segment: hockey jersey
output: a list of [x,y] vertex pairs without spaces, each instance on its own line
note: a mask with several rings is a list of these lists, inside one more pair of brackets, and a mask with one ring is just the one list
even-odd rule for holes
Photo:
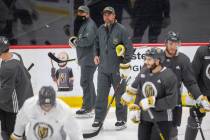
[[11,59],[6,61],[2,61],[0,65],[0,109],[9,112],[17,113],[18,111],[22,106],[25,100],[30,97],[33,96],[33,92],[31,83],[30,79],[30,75],[23,64],[22,59],[20,55],[16,53],[12,53],[12,55],[13,55]]
[[[165,67],[160,71],[162,72],[158,73],[154,73],[156,74],[150,73],[149,69],[144,68],[135,79],[135,81],[130,85],[134,88],[138,89],[138,96],[137,94],[138,100],[138,105],[140,100],[146,97],[150,96],[154,96],[156,97],[155,108],[151,108],[151,110],[157,122],[158,121],[172,121],[172,110],[176,105],[178,99],[177,88],[177,79],[174,73],[169,69]],[[141,120],[150,121],[152,122],[147,111],[141,111]]]
[[192,65],[195,75],[197,81],[201,91],[204,95],[209,97],[210,99],[210,47],[204,47],[202,46],[201,48],[200,46],[196,52],[196,53],[192,62]]
[[167,57],[163,63],[163,65],[171,69],[176,74],[178,81],[178,89],[180,90],[179,93],[179,103],[181,102],[181,98],[180,95],[181,91],[180,89],[183,83],[187,89],[194,97],[196,100],[201,94],[201,92],[199,88],[193,73],[192,65],[191,65],[189,57],[188,57],[184,54],[180,52],[176,55],[176,56],[171,58]]
[[73,90],[73,84],[74,83],[70,82],[70,78],[73,78],[73,73],[71,68],[69,67],[65,67],[67,68],[59,68],[56,72],[56,78],[58,82],[58,91],[69,91]]
[[[70,109],[64,102],[59,99],[56,99],[56,105],[48,112],[43,111],[38,103],[38,96],[34,96],[26,101],[23,106],[19,112],[17,116],[14,132],[14,134],[19,135],[17,136],[22,136],[24,132],[25,131],[26,138],[29,140],[67,140],[67,136],[70,140],[81,140],[83,139],[81,131],[75,119],[72,114],[73,114],[70,110]],[[25,130],[26,126],[27,126],[26,132]]]

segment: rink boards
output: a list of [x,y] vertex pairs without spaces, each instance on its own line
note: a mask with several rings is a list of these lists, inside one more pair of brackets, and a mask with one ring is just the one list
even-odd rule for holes
[[[52,67],[50,58],[48,56],[48,52],[56,53],[54,54],[57,55],[58,53],[63,51],[68,52],[70,58],[76,58],[76,50],[68,47],[69,46],[63,45],[51,45],[49,46],[12,46],[12,51],[14,51],[22,55],[23,60],[26,67],[27,67],[32,63],[34,63],[34,67],[30,70],[32,84],[34,91],[35,94],[37,94],[41,86],[46,85],[52,85],[57,89],[56,83],[53,82],[51,76],[51,67]],[[82,90],[80,86],[80,68],[76,61],[68,62],[67,66],[72,68],[74,76],[74,84],[73,91],[67,92],[59,92],[56,94],[72,107],[78,107],[81,105],[82,101]],[[130,82],[134,81],[132,79],[137,75],[143,64],[143,60],[145,56],[145,51],[152,45],[150,44],[146,45],[148,46],[136,44],[134,45],[136,49],[131,62],[132,66],[132,70],[131,74],[132,80],[131,78]],[[192,60],[196,50],[197,50],[198,46],[202,45],[207,43],[200,44],[194,43],[195,44],[190,43],[192,44],[184,44],[183,46],[179,47],[179,51],[185,53]],[[94,82],[96,86],[97,84],[97,72],[96,70],[94,77]],[[57,69],[58,67],[57,62],[53,62],[53,64]],[[160,45],[156,44],[155,47],[160,47],[163,45],[159,44]],[[110,94],[111,96],[113,93],[113,89],[111,89]],[[186,91],[184,88],[183,92]],[[154,47],[153,44],[152,47]]]

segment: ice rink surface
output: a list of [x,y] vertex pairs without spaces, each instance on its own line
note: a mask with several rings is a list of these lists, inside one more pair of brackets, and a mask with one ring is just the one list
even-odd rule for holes
[[[103,128],[99,134],[98,135],[98,136],[88,139],[91,140],[137,140],[137,133],[138,125],[134,124],[128,119],[127,128],[121,131],[119,131],[115,130],[114,123],[115,125],[116,119],[114,109],[115,108],[112,108],[109,113],[105,121]],[[180,127],[179,126],[179,131],[178,140],[184,140],[184,136],[187,122],[187,117],[188,119],[189,112],[188,108],[184,108],[183,110],[182,123]],[[207,113],[207,114],[204,119],[202,125],[202,127],[206,140],[210,140],[210,113]],[[91,126],[93,122],[93,118],[80,119],[78,117],[77,120],[81,127],[83,131],[89,131],[92,129]],[[196,140],[202,140],[200,133],[199,131]]]

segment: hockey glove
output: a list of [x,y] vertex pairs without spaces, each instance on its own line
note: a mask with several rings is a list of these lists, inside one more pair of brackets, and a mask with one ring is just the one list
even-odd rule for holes
[[69,38],[69,46],[73,48],[76,48],[77,44],[76,45],[77,40],[78,40],[76,36],[73,36]]
[[119,65],[120,70],[119,70],[120,72],[120,76],[121,78],[126,79],[130,73],[131,69],[131,67],[130,63],[125,63],[127,64],[120,63],[120,67]]
[[199,106],[200,104],[202,109],[203,108],[205,110],[207,111],[205,112],[210,111],[210,105],[206,96],[200,95],[196,101]]
[[141,111],[139,106],[135,104],[133,104],[129,106],[129,112],[130,110],[129,114],[130,118],[133,123],[140,123],[140,111]]
[[156,99],[155,101],[155,96],[150,96],[146,98],[145,98],[140,101],[140,105],[144,111],[148,110],[150,108],[154,108],[155,107],[155,103]]
[[12,133],[9,140],[22,140],[23,137],[19,136],[15,135],[17,134]]
[[122,95],[120,103],[124,106],[127,105],[133,101],[135,96],[137,93],[137,89],[130,86],[127,86],[126,88],[126,92]]
[[120,44],[119,43],[116,47],[116,53],[118,57],[124,57],[125,52],[125,48],[124,45]]
[[190,93],[186,93],[188,94],[181,94],[182,107],[183,106],[195,106],[196,104],[196,102],[193,97]]

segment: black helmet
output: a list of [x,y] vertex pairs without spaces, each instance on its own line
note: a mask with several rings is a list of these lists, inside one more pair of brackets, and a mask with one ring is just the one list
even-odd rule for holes
[[163,62],[165,58],[164,55],[164,51],[162,49],[158,48],[151,48],[147,50],[145,54],[146,54],[146,56],[152,57],[154,59],[159,59],[161,63]]
[[51,86],[45,86],[41,87],[41,88],[39,92],[39,104],[42,105],[47,104],[51,104],[52,106],[55,105],[56,93],[53,87]]
[[0,54],[6,52],[8,49],[9,51],[9,47],[10,43],[9,45],[9,40],[5,37],[4,36],[0,36]]
[[179,35],[180,34],[175,33],[177,32],[169,31],[166,38],[166,43],[167,41],[180,42],[181,40],[181,39]]

